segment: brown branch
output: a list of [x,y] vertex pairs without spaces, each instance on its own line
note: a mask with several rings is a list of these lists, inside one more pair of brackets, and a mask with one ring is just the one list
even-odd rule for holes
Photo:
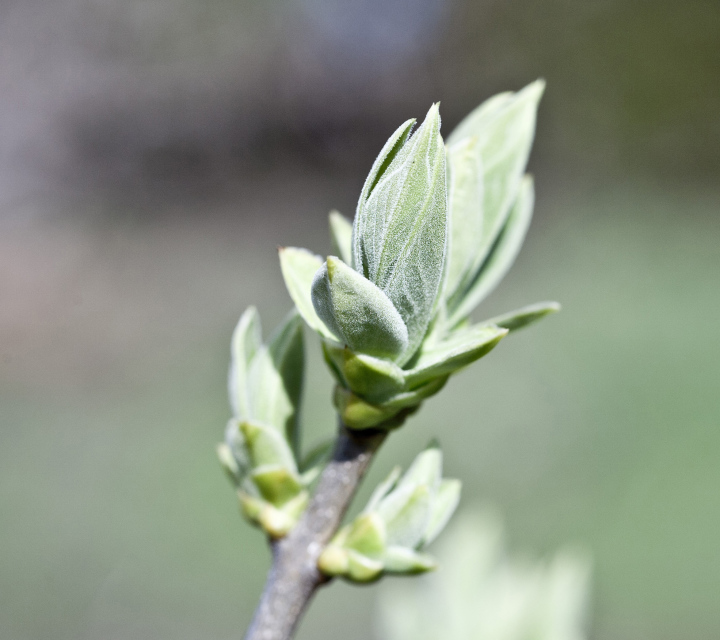
[[244,640],[289,640],[293,635],[300,619],[318,587],[327,580],[317,569],[317,558],[339,527],[343,517],[375,453],[387,436],[387,431],[351,431],[341,424],[332,459],[322,472],[314,494],[304,514],[288,536],[272,544],[273,562],[258,608]]

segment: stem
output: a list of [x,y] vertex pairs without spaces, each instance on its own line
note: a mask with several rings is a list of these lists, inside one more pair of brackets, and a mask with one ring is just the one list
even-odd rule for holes
[[353,432],[341,423],[332,458],[321,474],[314,494],[305,512],[288,536],[272,543],[273,561],[259,605],[244,640],[289,640],[293,635],[300,619],[318,587],[328,580],[317,568],[317,562],[320,554],[339,527],[346,511],[375,453],[387,436],[387,431],[369,431]]

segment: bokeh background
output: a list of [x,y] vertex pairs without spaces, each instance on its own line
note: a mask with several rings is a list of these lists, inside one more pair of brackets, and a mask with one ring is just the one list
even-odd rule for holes
[[[542,556],[569,542],[589,549],[594,559],[592,638],[599,640],[710,640],[720,636],[720,331],[720,184],[720,4],[715,0],[668,1],[460,0],[4,0],[0,5],[0,639],[238,639],[250,618],[270,559],[262,536],[243,522],[213,453],[229,414],[225,390],[230,333],[247,304],[258,304],[267,331],[290,309],[274,250],[285,243],[327,252],[326,214],[334,206],[351,216],[363,179],[378,149],[396,125],[441,99],[445,133],[484,98],[544,76],[548,83],[531,164],[538,190],[536,214],[524,251],[510,275],[477,314],[479,318],[546,298],[562,301],[564,312],[505,341],[490,356],[457,377],[394,437],[375,462],[371,483],[438,434],[446,453],[446,473],[464,479],[466,504],[491,503],[504,514],[511,551]],[[375,589],[336,585],[319,594],[299,638],[371,638]],[[333,431],[330,385],[311,336],[304,416],[308,445]]]

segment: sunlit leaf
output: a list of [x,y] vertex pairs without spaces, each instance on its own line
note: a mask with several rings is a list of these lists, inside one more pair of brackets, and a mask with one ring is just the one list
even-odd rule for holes
[[365,201],[359,205],[356,217],[354,243],[357,264],[362,264],[364,274],[388,295],[407,326],[409,342],[398,362],[406,361],[418,347],[431,319],[443,273],[447,239],[447,201],[445,148],[439,133],[440,119],[437,105],[433,105],[421,127],[396,154]]
[[531,176],[526,176],[522,182],[515,202],[506,223],[475,280],[470,285],[463,299],[451,314],[449,324],[453,325],[467,317],[471,312],[499,283],[513,264],[521,248],[531,221],[534,202],[533,182]]
[[449,138],[448,145],[451,150],[469,136],[476,136],[479,144],[483,170],[483,223],[482,240],[475,250],[474,266],[467,272],[457,288],[453,292],[448,304],[452,313],[473,280],[504,225],[514,201],[523,175],[534,137],[537,107],[544,89],[544,81],[536,81],[512,96],[495,97],[489,106],[482,105],[465,120]]
[[405,372],[406,384],[411,388],[421,384],[436,377],[452,373],[485,355],[508,333],[507,329],[484,325],[476,325],[469,328],[456,330],[444,341],[425,351],[421,352],[419,358],[414,363],[413,368]]

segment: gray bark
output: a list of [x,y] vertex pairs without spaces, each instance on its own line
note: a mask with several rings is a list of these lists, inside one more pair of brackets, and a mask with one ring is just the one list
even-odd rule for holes
[[374,454],[387,436],[387,431],[352,432],[341,424],[332,458],[321,474],[314,494],[304,514],[288,536],[272,543],[273,561],[258,608],[244,640],[289,640],[293,636],[302,615],[317,589],[328,579],[318,571],[317,562],[320,554],[337,530],[362,478],[367,470]]

